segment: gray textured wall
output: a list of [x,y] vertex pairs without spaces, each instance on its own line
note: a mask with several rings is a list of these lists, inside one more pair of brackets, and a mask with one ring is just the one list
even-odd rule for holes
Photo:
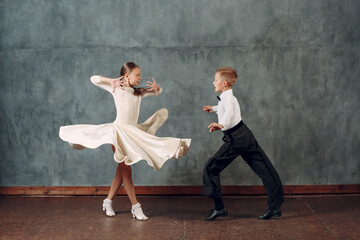
[[[134,61],[142,67],[144,82],[154,76],[165,91],[160,97],[144,98],[139,121],[143,121],[161,106],[169,109],[170,118],[158,132],[158,136],[192,137],[192,147],[188,155],[178,160],[169,160],[160,171],[155,172],[142,161],[132,167],[135,185],[201,185],[203,165],[221,144],[221,132],[209,134],[206,126],[217,117],[201,111],[204,104],[217,104],[212,85],[214,72],[218,66],[229,65],[237,69],[240,77],[233,90],[240,103],[244,120],[253,132],[279,172],[284,184],[352,184],[360,182],[359,100],[360,84],[360,1],[316,0],[254,0],[232,1],[180,0],[176,1],[154,0],[125,1],[95,0],[84,1],[72,0],[49,1],[43,0],[0,0],[0,167],[0,186],[31,185],[109,185],[116,168],[110,147],[105,145],[95,150],[74,151],[57,136],[60,125],[85,123],[94,124],[112,122],[116,114],[111,95],[89,83],[90,75],[117,76],[121,65],[127,61]],[[240,158],[221,174],[223,185],[254,185],[262,183]]]

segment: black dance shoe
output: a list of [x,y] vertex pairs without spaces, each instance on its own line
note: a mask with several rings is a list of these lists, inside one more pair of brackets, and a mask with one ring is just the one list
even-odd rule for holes
[[280,217],[281,215],[281,211],[279,207],[278,209],[272,210],[267,209],[260,217],[259,215],[259,219],[266,220],[266,219],[270,219],[272,217]]
[[218,217],[223,217],[228,216],[228,213],[226,208],[221,209],[223,210],[218,210],[212,209],[209,214],[205,219],[207,221],[212,221],[216,219]]

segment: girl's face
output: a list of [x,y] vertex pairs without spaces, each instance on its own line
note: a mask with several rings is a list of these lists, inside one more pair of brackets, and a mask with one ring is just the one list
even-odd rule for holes
[[131,86],[138,86],[141,80],[141,72],[140,68],[136,68],[134,69],[126,76],[125,76],[128,80]]

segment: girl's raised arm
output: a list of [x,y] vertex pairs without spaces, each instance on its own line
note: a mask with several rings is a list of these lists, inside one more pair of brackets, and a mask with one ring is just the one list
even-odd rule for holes
[[121,79],[124,77],[122,76],[118,78],[113,78],[115,79],[104,77],[99,75],[95,75],[90,78],[91,82],[95,85],[101,88],[110,92],[114,93],[116,87],[121,87]]
[[149,88],[143,91],[143,95],[141,96],[145,97],[154,95],[158,96],[162,91],[162,90],[161,86],[157,84],[155,79],[153,78],[152,77],[153,82],[148,81],[146,85],[148,88],[149,86]]

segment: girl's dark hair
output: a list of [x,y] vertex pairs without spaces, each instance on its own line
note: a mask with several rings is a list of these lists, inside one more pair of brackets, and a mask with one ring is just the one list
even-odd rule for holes
[[[121,68],[119,77],[126,75],[124,74],[129,74],[136,68],[141,68],[138,65],[132,62],[126,62]],[[137,96],[142,95],[142,89],[145,89],[143,88],[137,88],[133,87],[134,91],[134,96],[135,94]]]

